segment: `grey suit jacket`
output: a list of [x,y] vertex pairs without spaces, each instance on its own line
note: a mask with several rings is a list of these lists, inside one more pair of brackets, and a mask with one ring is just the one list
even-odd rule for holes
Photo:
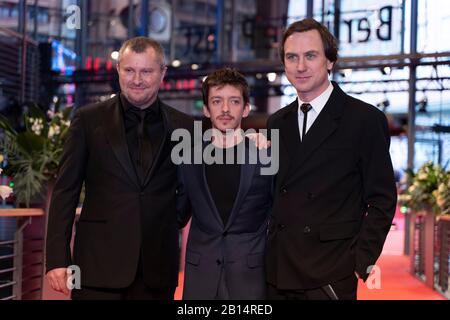
[[[192,215],[192,220],[187,244],[183,299],[216,299],[219,291],[227,287],[227,298],[234,299],[265,299],[265,278],[264,255],[268,221],[272,204],[272,192],[273,176],[260,175],[261,163],[246,146],[245,163],[241,165],[241,172],[239,190],[228,223],[224,225],[209,190],[205,174],[205,164],[182,164],[179,168],[180,180],[184,184],[179,190],[181,203],[190,203]],[[182,205],[182,212],[186,213],[188,205]],[[205,146],[198,146],[194,151],[202,151]]]

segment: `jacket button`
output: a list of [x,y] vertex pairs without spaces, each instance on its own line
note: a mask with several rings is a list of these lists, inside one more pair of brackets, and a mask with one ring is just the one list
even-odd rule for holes
[[283,230],[286,226],[283,224],[278,224],[278,228],[279,230]]
[[222,264],[221,260],[219,258],[218,260],[217,258],[216,263],[218,266]]
[[228,234],[227,230],[226,232],[225,230],[222,235],[224,237],[226,237]]
[[283,194],[286,194],[288,192],[286,188],[283,188],[282,191]]
[[307,234],[305,233],[310,233],[311,230],[309,226],[305,226],[303,230],[304,233]]

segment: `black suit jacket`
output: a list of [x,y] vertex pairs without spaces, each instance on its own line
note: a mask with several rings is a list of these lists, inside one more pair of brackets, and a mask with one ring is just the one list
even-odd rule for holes
[[367,268],[375,263],[380,254],[394,215],[396,200],[396,190],[389,150],[390,139],[386,117],[378,109],[346,94],[333,82],[334,89],[329,100],[301,143],[298,126],[298,104],[297,100],[274,114],[268,119],[268,129],[280,129],[280,169],[277,177],[272,220],[270,224],[267,251],[268,282],[282,289],[306,289],[319,287],[347,277],[356,271],[364,279],[368,278]]
[[[183,299],[193,300],[202,299],[215,299],[219,287],[227,286],[229,299],[264,299],[266,287],[264,261],[264,255],[268,220],[272,203],[273,176],[261,174],[261,164],[254,148],[246,148],[241,160],[239,189],[228,222],[224,224],[210,191],[207,182],[204,163],[198,164],[181,164],[179,172],[183,185],[180,189],[179,203],[182,210],[180,219],[186,221],[189,216],[183,216],[188,212],[187,208],[192,207],[192,220],[189,233],[186,251],[186,263],[185,267]],[[203,149],[200,144],[192,151],[202,155]]]
[[[171,132],[177,128],[192,129],[193,122],[192,118],[160,102],[164,125],[164,134],[161,145],[151,168],[147,173],[145,183],[141,184],[134,170],[129,154],[125,136],[123,113],[118,96],[107,101],[80,108],[77,112],[71,124],[50,206],[46,248],[46,260],[47,270],[59,267],[66,267],[72,264],[78,265],[81,270],[81,283],[85,286],[108,288],[121,288],[129,286],[135,278],[139,258],[142,251],[143,276],[146,284],[154,288],[168,288],[177,286],[179,257],[178,240],[178,228],[175,204],[177,181],[177,169],[170,159],[172,143],[170,138]],[[80,218],[77,224],[73,255],[72,260],[70,246],[70,242],[75,211],[83,181],[86,194]]]

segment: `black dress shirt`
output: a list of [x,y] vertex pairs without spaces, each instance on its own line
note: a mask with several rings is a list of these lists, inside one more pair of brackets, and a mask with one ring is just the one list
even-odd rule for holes
[[154,163],[158,151],[161,145],[164,133],[164,124],[158,98],[152,105],[144,109],[137,108],[133,105],[121,94],[120,99],[122,105],[124,117],[124,123],[126,139],[131,160],[138,178],[143,183],[148,172]]

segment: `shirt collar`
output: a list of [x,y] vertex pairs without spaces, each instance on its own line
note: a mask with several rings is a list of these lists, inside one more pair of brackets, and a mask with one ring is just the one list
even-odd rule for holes
[[317,97],[311,101],[307,102],[303,101],[298,96],[298,103],[299,109],[301,105],[305,103],[309,103],[312,107],[313,110],[318,114],[320,113],[329,99],[333,90],[333,86],[331,82],[329,82],[329,85],[326,90]]
[[[157,98],[154,103],[153,103],[148,107],[144,109],[141,110],[143,110],[147,113],[154,113],[154,115],[159,115],[160,113],[160,108],[159,99]],[[121,105],[122,103],[123,110],[125,113],[129,112],[131,108],[134,108],[139,109],[128,101],[122,93],[120,95]]]

